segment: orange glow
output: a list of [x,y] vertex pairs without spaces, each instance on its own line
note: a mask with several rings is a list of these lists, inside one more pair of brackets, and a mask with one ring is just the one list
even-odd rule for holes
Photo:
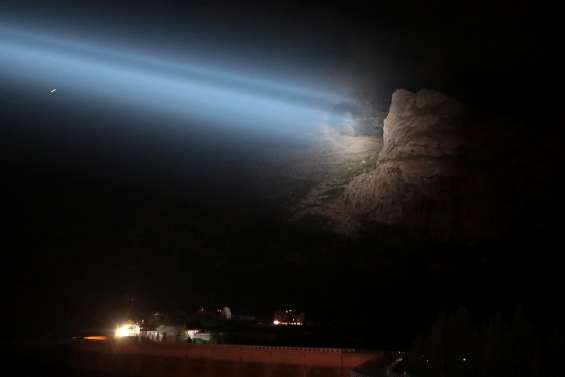
[[105,336],[87,336],[82,339],[93,341],[103,341],[107,340],[107,337]]

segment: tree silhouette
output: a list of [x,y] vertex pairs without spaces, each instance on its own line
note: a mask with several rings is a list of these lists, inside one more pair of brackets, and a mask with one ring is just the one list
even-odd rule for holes
[[421,333],[415,338],[408,359],[407,370],[417,376],[443,376],[447,377],[460,376],[464,377],[479,376],[528,376],[559,375],[561,372],[556,362],[562,354],[563,337],[558,330],[552,331],[546,342],[542,342],[540,337],[534,332],[522,305],[517,305],[510,319],[498,313],[491,319],[483,324],[474,323],[469,312],[463,306],[450,313],[441,313],[426,333]]

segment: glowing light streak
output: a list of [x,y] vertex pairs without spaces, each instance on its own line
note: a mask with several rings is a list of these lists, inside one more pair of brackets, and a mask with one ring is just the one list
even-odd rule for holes
[[91,341],[106,341],[107,339],[107,337],[105,336],[85,336],[83,339]]
[[[137,111],[161,113],[176,117],[188,126],[197,122],[250,131],[279,133],[294,137],[301,137],[319,128],[335,104],[343,100],[339,96],[316,89],[291,84],[284,78],[279,80],[262,79],[239,73],[224,67],[205,66],[167,60],[154,55],[132,52],[125,49],[119,50],[65,38],[46,37],[23,31],[0,27],[0,64],[3,68],[0,75],[6,75],[23,85],[34,83],[50,85],[54,83],[66,92],[94,100],[102,100],[113,104],[124,105]],[[58,89],[51,89],[51,95]]]

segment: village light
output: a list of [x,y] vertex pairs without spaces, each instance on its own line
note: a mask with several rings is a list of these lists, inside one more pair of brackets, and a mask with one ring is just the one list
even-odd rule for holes
[[139,336],[140,334],[140,326],[132,322],[129,322],[122,324],[117,327],[114,334],[115,338],[134,337]]

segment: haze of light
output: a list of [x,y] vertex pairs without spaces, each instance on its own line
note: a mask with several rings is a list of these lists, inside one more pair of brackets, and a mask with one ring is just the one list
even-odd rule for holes
[[61,35],[55,37],[28,31],[0,26],[0,75],[8,77],[19,86],[34,84],[57,89],[59,99],[66,95],[103,100],[139,112],[149,112],[171,116],[179,120],[188,127],[196,122],[215,124],[247,132],[269,132],[292,138],[304,137],[319,128],[337,103],[344,101],[339,95],[318,89],[289,84],[288,73],[283,72],[279,75],[282,79],[257,78],[211,62],[205,66],[184,61],[173,61],[161,58],[158,53],[150,54],[136,52],[125,46],[102,46],[95,43],[74,40]]

